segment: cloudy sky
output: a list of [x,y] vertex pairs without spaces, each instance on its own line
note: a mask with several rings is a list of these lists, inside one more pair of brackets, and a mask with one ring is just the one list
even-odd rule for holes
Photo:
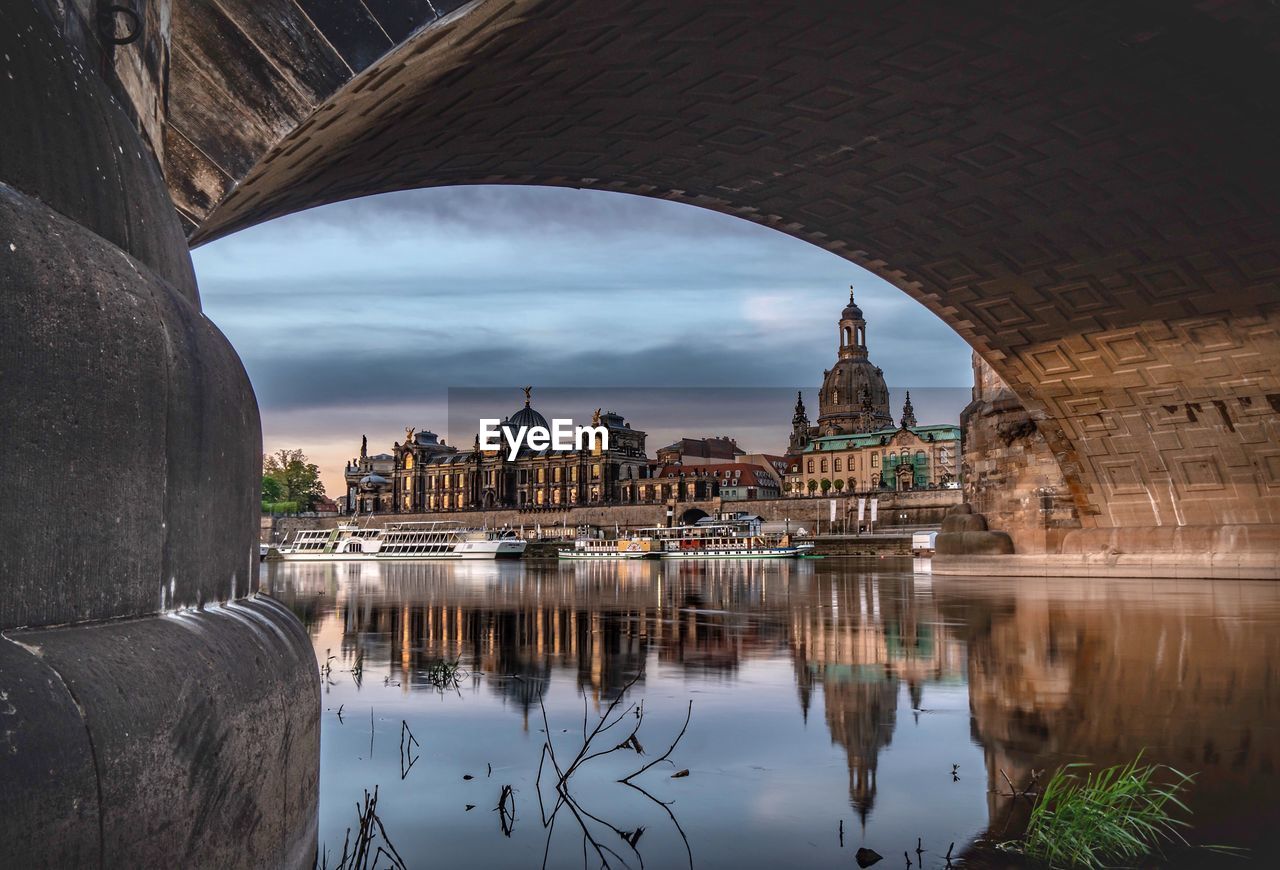
[[469,444],[477,427],[475,408],[493,401],[492,416],[505,416],[523,404],[519,386],[534,385],[534,405],[547,416],[571,416],[585,423],[596,406],[617,411],[648,434],[649,453],[683,435],[730,434],[746,449],[780,453],[785,446],[796,389],[802,389],[813,418],[822,373],[835,359],[836,321],[852,283],[867,318],[871,359],[884,369],[897,415],[904,389],[910,389],[920,422],[955,422],[972,385],[968,347],[947,326],[903,293],[831,253],[746,221],[670,202],[612,193],[547,188],[480,186],[408,191],[330,205],[269,222],[199,248],[193,253],[206,313],[223,329],[244,360],[261,405],[265,449],[301,448],[321,466],[329,493],[342,492],[341,469],[368,433],[371,451],[388,449],[411,426],[438,432],[452,443]]

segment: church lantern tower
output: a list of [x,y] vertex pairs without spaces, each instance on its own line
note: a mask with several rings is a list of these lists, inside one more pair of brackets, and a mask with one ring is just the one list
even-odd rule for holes
[[838,358],[833,368],[825,372],[823,385],[819,394],[819,415],[816,432],[819,436],[852,434],[896,428],[889,407],[889,396],[882,370],[870,362],[867,341],[867,324],[862,311],[855,301],[851,286],[849,301],[842,311],[838,323]]

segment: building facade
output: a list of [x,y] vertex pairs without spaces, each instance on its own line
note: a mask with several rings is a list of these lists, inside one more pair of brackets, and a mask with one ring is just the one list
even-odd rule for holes
[[[368,458],[364,446],[360,458],[347,466],[348,506],[356,512],[420,513],[507,508],[552,510],[567,506],[635,502],[639,490],[635,482],[649,475],[649,464],[645,454],[645,433],[630,426],[620,414],[596,410],[591,425],[607,427],[609,450],[598,444],[578,450],[530,449],[525,443],[513,460],[509,457],[505,440],[500,450],[482,450],[478,434],[469,450],[446,445],[432,432],[407,428],[405,441],[394,445],[391,453]],[[525,405],[500,423],[502,430],[550,426],[544,417],[530,405],[530,388],[525,388]]]

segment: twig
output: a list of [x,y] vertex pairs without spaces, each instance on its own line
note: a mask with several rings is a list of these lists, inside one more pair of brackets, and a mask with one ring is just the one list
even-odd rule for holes
[[641,774],[657,764],[667,759],[685,733],[691,717],[692,703],[690,699],[685,722],[675,739],[664,753],[657,758],[626,777],[617,781],[624,783],[629,783],[631,779]]
[[[560,776],[558,787],[563,785],[566,779],[579,767],[588,751],[593,740],[599,733],[612,727],[631,710],[629,706],[618,719],[612,723],[606,725],[613,712],[626,694],[643,675],[643,671],[639,671],[621,690],[617,696],[608,706],[593,730],[584,740],[582,748]],[[548,728],[547,740],[550,740],[550,732]],[[585,729],[585,707],[584,709],[584,733]]]
[[624,782],[625,785],[638,791],[650,800],[661,807],[667,814],[680,835],[686,848],[690,870],[693,870],[693,861],[691,849],[688,839],[685,833],[668,804],[658,799],[641,787],[631,782]]

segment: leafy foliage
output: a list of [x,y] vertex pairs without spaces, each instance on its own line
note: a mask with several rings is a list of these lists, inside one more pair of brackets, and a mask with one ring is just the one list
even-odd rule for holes
[[283,486],[277,478],[263,475],[262,479],[261,490],[261,500],[265,503],[275,503],[283,500],[284,492]]
[[[324,484],[319,480],[319,466],[309,462],[303,451],[281,449],[272,454],[266,454],[263,458],[263,502],[296,502],[301,510],[312,510],[316,500],[325,496]],[[273,492],[277,496],[273,499],[268,498],[268,479],[274,481]]]
[[[1042,860],[1052,867],[1101,868],[1145,856],[1165,842],[1186,844],[1180,830],[1189,826],[1187,821],[1173,817],[1172,812],[1190,813],[1179,797],[1195,778],[1163,765],[1141,764],[1141,752],[1133,761],[1080,776],[1087,764],[1069,764],[1057,770],[1046,785],[1033,811],[1020,849],[1027,854]],[[1168,785],[1156,780],[1160,772],[1168,772]]]
[[273,502],[263,501],[261,505],[262,512],[266,514],[296,514],[300,512],[300,506],[298,502],[294,501],[277,501]]

